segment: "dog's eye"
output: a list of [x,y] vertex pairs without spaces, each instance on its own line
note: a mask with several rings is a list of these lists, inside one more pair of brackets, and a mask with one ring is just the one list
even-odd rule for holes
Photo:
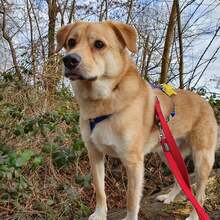
[[101,40],[96,40],[94,44],[95,48],[100,49],[104,47],[105,46],[104,42],[100,41]]
[[70,49],[75,47],[76,43],[76,40],[72,38],[68,40],[68,46]]

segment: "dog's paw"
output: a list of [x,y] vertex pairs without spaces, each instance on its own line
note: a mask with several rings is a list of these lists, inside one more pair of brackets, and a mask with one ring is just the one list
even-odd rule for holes
[[138,220],[138,215],[137,214],[129,213],[128,213],[126,217],[121,220]]
[[163,201],[167,199],[167,194],[163,194],[165,195],[160,195],[156,197],[156,200],[161,202],[165,202]]
[[101,211],[96,211],[91,215],[89,216],[88,220],[107,220],[106,213],[100,212]]
[[200,219],[196,216],[193,217],[193,216],[190,217],[190,216],[184,220],[198,220]]
[[163,202],[164,204],[168,204],[172,203],[175,199],[176,195],[164,194],[162,195],[160,195],[156,197],[156,200],[159,201]]
[[121,219],[124,220],[139,220],[137,218],[131,219],[133,218],[124,217],[126,218]]
[[168,194],[163,194],[165,195],[160,195],[156,197],[156,200],[164,203],[165,204],[169,204],[174,201],[175,197],[172,197]]
[[186,220],[199,220],[199,218],[197,214],[191,214],[190,216],[185,219]]

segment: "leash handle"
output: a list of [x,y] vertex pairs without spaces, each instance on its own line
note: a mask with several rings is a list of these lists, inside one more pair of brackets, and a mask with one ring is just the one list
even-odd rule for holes
[[168,163],[170,169],[182,189],[184,193],[196,210],[200,220],[210,220],[210,219],[208,215],[205,211],[200,205],[194,196],[191,189],[188,172],[183,158],[177,145],[175,140],[165,119],[162,112],[160,105],[159,99],[157,97],[155,107],[156,115],[158,118],[160,122],[161,128],[164,134],[165,138],[161,139],[161,144]]

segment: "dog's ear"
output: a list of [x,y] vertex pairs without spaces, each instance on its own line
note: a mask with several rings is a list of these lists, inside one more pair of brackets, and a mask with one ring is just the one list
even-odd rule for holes
[[74,25],[75,24],[67,24],[69,25],[62,26],[58,32],[57,31],[56,38],[57,44],[55,52],[57,53],[58,52],[64,47],[65,47],[65,43],[68,36]]
[[117,22],[115,22],[107,21],[107,22],[113,29],[117,36],[119,40],[123,45],[125,48],[125,46],[133,53],[135,53],[137,51],[136,42],[137,38],[136,29],[133,27],[129,25]]

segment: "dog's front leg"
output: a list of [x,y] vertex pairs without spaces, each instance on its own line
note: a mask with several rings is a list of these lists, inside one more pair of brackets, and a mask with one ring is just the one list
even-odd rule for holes
[[123,165],[125,165],[128,179],[127,199],[127,216],[122,220],[138,220],[138,214],[140,205],[140,201],[142,194],[143,177],[144,173],[144,166],[143,159],[142,159],[135,162],[127,162]]
[[88,152],[91,168],[96,195],[96,207],[95,211],[89,218],[89,220],[106,220],[107,218],[107,212],[106,197],[104,189],[104,171],[105,173],[104,166],[104,154],[98,151],[92,147],[93,148],[88,148]]

